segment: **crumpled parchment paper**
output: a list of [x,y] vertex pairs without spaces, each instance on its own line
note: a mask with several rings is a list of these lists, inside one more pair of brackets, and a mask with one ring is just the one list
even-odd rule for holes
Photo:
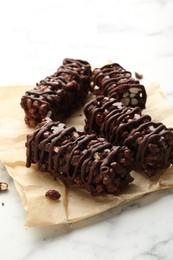
[[[29,86],[15,86],[11,87],[0,87],[0,159],[6,167],[7,171],[13,179],[17,190],[21,198],[22,204],[27,213],[26,226],[47,226],[75,222],[95,215],[105,211],[111,208],[138,198],[148,193],[159,190],[173,187],[173,166],[165,170],[150,179],[142,174],[135,172],[131,172],[135,180],[118,196],[109,195],[107,196],[94,197],[84,190],[80,190],[74,187],[65,187],[61,181],[56,181],[47,173],[40,172],[34,164],[30,169],[25,167],[25,147],[26,135],[34,130],[27,127],[24,122],[24,113],[20,105],[20,100],[25,91],[34,87]],[[142,112],[151,115],[154,121],[160,121],[169,127],[173,127],[173,110],[164,94],[161,91],[159,85],[155,82],[146,88],[148,96],[147,105],[147,109]],[[84,124],[82,109],[78,111],[67,120],[67,125],[73,125],[78,129],[82,129]],[[60,191],[61,197],[59,201],[52,201],[45,197],[45,193],[50,189],[54,189]]]

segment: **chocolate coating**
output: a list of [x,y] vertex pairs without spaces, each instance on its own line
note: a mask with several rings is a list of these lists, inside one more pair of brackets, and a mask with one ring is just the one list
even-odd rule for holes
[[73,127],[66,128],[65,125],[59,122],[54,122],[49,120],[40,124],[33,133],[27,136],[26,148],[27,154],[27,161],[26,166],[30,167],[32,163],[36,163],[42,171],[49,171],[54,178],[59,178],[65,182],[83,189],[89,191],[92,195],[117,194],[130,183],[133,179],[130,174],[133,163],[133,158],[132,154],[128,148],[124,146],[113,146],[103,138],[99,138],[94,134],[84,134],[83,132],[79,132]]
[[139,81],[132,78],[131,72],[125,70],[123,67],[116,63],[112,63],[104,66],[100,68],[95,68],[92,73],[93,93],[97,95],[102,95],[115,98],[116,100],[121,102],[128,106],[136,107],[137,106],[141,108],[141,109],[145,108],[146,101],[147,95],[145,89],[143,85],[141,85]]
[[35,89],[26,91],[25,95],[21,99],[21,106],[24,110],[25,114],[25,121],[29,126],[34,127],[44,118],[49,115],[52,120],[62,120],[67,117],[77,108],[83,103],[87,95],[90,88],[91,67],[89,63],[85,61],[66,58],[63,61],[63,65],[59,67],[57,71],[53,75],[49,76],[37,83]]
[[160,122],[156,123],[152,121],[151,117],[148,115],[142,115],[140,107],[133,108],[124,106],[121,102],[116,102],[116,100],[112,98],[106,98],[101,96],[96,99],[91,101],[85,105],[84,109],[84,113],[86,117],[85,131],[89,133],[94,133],[105,138],[109,141],[114,145],[124,145],[128,147],[132,152],[134,156],[135,160],[134,169],[139,171],[143,171],[149,176],[154,175],[158,170],[168,168],[173,162],[173,128],[168,128]]

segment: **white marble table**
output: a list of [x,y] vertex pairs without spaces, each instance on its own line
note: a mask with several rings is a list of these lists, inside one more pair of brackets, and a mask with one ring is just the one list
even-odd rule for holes
[[[110,0],[106,1],[96,0],[91,1],[87,0],[43,0],[36,1],[9,0],[0,2],[0,85],[33,84],[54,71],[65,57],[86,59],[94,66],[104,65],[108,59],[119,63],[132,72],[136,71],[144,75],[144,81],[146,85],[156,80],[160,83],[162,89],[170,98],[173,103],[173,1],[169,0]],[[0,181],[6,181],[9,185],[9,192],[0,194],[0,216],[1,220],[0,231],[0,258],[6,260],[28,260],[33,259],[52,260],[57,259],[66,260],[70,259],[103,260],[109,259],[118,260],[173,260],[173,254],[173,190],[161,191],[144,197],[127,205],[122,206],[83,222],[63,227],[29,228],[25,226],[26,214],[21,205],[19,196],[10,177],[5,174],[3,167],[0,167]]]

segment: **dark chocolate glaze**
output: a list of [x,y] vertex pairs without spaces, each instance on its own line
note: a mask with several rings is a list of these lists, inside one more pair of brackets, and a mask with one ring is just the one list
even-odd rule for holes
[[131,72],[127,71],[117,63],[114,63],[103,66],[104,67],[94,69],[92,75],[93,86],[93,90],[94,94],[98,95],[102,95],[115,98],[117,101],[121,101],[123,103],[128,106],[136,107],[137,106],[141,108],[141,109],[145,108],[146,100],[147,97],[145,89],[143,85],[141,85],[139,81],[133,78],[132,77]]
[[98,98],[91,101],[85,105],[84,109],[84,113],[86,117],[85,122],[85,132],[90,133],[96,133],[97,135],[105,138],[114,145],[125,145],[133,152],[135,160],[134,169],[146,172],[146,174],[150,176],[155,174],[158,170],[168,168],[173,162],[173,128],[168,128],[163,124],[159,122],[158,123],[152,122],[150,115],[143,115],[140,108],[127,107],[112,98],[106,98],[100,95]]
[[27,125],[33,126],[37,125],[41,120],[47,116],[54,120],[62,120],[67,117],[84,102],[90,88],[91,68],[89,63],[85,61],[66,58],[63,62],[63,65],[59,67],[53,75],[49,76],[37,83],[34,89],[26,91],[25,95],[21,98],[21,105],[25,112],[25,121]]
[[65,182],[75,185],[88,191],[93,195],[113,194],[117,194],[134,179],[130,176],[130,171],[132,170],[133,160],[132,154],[128,148],[124,146],[113,146],[103,138],[99,138],[94,134],[85,134],[76,130],[74,127],[70,127],[66,128],[65,125],[59,122],[54,122],[49,119],[48,120],[40,124],[31,135],[28,135],[26,144],[27,158],[26,166],[30,167],[32,163],[37,163],[41,170],[49,171],[55,178],[59,178]]

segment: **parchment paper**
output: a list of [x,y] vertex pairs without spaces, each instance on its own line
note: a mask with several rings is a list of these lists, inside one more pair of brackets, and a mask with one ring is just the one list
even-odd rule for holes
[[[173,188],[173,167],[163,171],[156,176],[150,179],[140,173],[132,172],[134,180],[119,196],[107,195],[109,196],[93,197],[87,192],[74,187],[66,188],[61,181],[56,181],[51,178],[48,173],[43,173],[38,170],[36,166],[33,166],[29,169],[25,167],[25,147],[26,135],[34,130],[25,126],[24,119],[24,113],[20,106],[20,100],[25,91],[34,88],[31,86],[15,86],[0,88],[0,159],[6,167],[7,171],[13,179],[17,190],[20,195],[23,207],[27,212],[26,226],[44,226],[74,222],[81,220],[105,211],[111,208],[138,198],[148,193],[156,191],[160,189]],[[152,83],[147,89],[148,98],[147,103],[147,109],[142,112],[151,115],[154,121],[161,121],[169,127],[173,127],[173,110],[167,99],[161,91],[158,83]],[[73,125],[78,129],[82,129],[84,124],[84,118],[81,110],[77,112],[67,121],[67,125]],[[60,201],[51,201],[45,197],[45,192],[50,189],[57,189],[61,195]]]

